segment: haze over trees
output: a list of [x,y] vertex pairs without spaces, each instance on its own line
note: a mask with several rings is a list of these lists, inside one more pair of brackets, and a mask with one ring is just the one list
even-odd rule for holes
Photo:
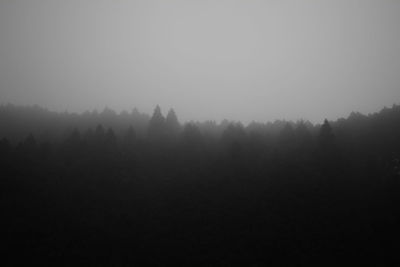
[[0,155],[3,219],[2,238],[7,245],[5,253],[9,264],[29,263],[119,265],[126,264],[251,264],[325,263],[328,258],[330,263],[348,263],[388,264],[397,261],[398,214],[400,179],[400,106],[396,105],[369,116],[354,112],[346,118],[314,125],[306,121],[253,122],[247,125],[225,120],[219,123],[213,121],[181,123],[172,108],[165,114],[158,105],[151,116],[137,111],[117,113],[109,109],[99,112],[86,112],[82,114],[56,113],[37,107],[23,107],[6,105],[0,107]]
[[1,266],[342,266],[353,265],[399,266],[400,214],[400,0],[337,0],[333,1],[223,0],[83,0],[0,0],[0,222]]

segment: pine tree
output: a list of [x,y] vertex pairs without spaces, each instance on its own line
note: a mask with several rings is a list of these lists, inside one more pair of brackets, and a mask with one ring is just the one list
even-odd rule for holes
[[182,140],[186,148],[193,149],[197,149],[203,145],[203,137],[200,131],[200,130],[195,124],[191,123],[187,123],[184,127],[182,134]]
[[282,129],[279,135],[279,140],[281,145],[288,146],[293,146],[295,141],[295,132],[291,124],[290,123],[286,123],[285,127]]
[[325,119],[323,124],[321,127],[319,134],[319,142],[320,148],[324,151],[330,151],[333,149],[334,145],[334,140],[335,138],[331,127],[327,119]]
[[166,120],[166,129],[168,136],[173,137],[177,136],[178,132],[179,133],[181,126],[176,115],[175,111],[172,109],[170,109],[167,115]]
[[309,129],[304,121],[301,121],[297,126],[295,130],[297,146],[300,150],[309,150],[312,148],[313,138],[313,137]]
[[124,144],[129,146],[134,144],[136,141],[137,135],[135,130],[131,125],[126,132],[124,138]]
[[105,141],[106,145],[111,146],[115,145],[116,141],[116,137],[114,131],[113,132],[112,128],[108,128],[108,129],[105,135]]
[[149,122],[148,131],[148,137],[151,139],[160,139],[164,136],[165,132],[165,119],[162,114],[161,112],[161,108],[157,105]]

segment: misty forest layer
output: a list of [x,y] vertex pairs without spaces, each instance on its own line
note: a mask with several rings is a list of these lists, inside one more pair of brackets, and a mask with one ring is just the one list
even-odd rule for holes
[[3,215],[2,240],[8,245],[5,253],[8,263],[30,263],[116,265],[139,263],[152,264],[245,264],[253,265],[273,263],[348,263],[389,264],[396,260],[398,242],[400,162],[400,106],[395,105],[368,116],[353,112],[348,118],[314,125],[304,121],[295,122],[279,121],[268,123],[251,123],[246,126],[236,122],[192,122],[182,125],[172,108],[165,117],[157,105],[152,116],[135,111],[118,114],[108,108],[101,112],[77,114],[51,112],[38,107],[21,107],[8,105],[0,107],[0,136],[1,192]]

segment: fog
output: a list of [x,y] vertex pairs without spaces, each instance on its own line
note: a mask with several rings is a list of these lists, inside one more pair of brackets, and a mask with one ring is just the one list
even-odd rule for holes
[[374,112],[385,106],[400,102],[400,30],[400,1],[345,1],[197,1],[181,0],[161,1],[93,0],[89,1],[35,0],[1,0],[0,5],[0,102],[24,105],[39,105],[53,110],[78,112],[109,107],[117,111],[130,110],[134,107],[150,114],[157,103],[165,110],[173,106],[182,121],[193,120],[220,119],[240,120],[244,122],[280,119],[296,120],[303,118],[316,122],[346,116],[353,110],[365,113]]
[[0,187],[2,223],[0,230],[3,246],[2,261],[4,266],[275,266],[314,266],[352,264],[356,266],[400,266],[398,243],[400,214],[400,0],[292,0],[34,0],[0,0]]

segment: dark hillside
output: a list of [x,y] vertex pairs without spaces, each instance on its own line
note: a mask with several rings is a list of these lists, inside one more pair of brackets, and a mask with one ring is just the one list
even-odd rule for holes
[[152,117],[137,112],[117,114],[109,109],[101,113],[59,114],[36,107],[9,106],[0,107],[0,143],[2,227],[3,257],[8,265],[30,264],[81,265],[164,265],[168,264],[265,265],[348,263],[375,265],[387,265],[398,263],[400,164],[400,105],[384,109],[379,113],[368,115],[353,113],[347,118],[332,122],[326,120],[319,125],[303,122],[253,123],[247,126],[227,121],[220,124],[213,122],[180,124],[173,109],[164,117],[159,106]]

